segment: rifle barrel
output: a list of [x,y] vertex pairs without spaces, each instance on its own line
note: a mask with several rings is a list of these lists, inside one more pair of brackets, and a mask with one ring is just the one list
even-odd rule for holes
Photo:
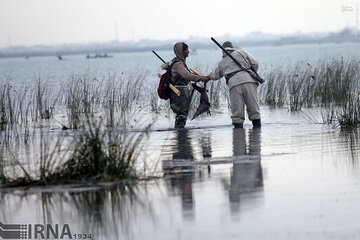
[[241,68],[239,69],[244,70],[244,68],[234,57],[219,44],[212,36],[211,39],[219,48],[221,48],[236,64]]
[[252,72],[242,66],[231,54],[227,51],[212,37],[211,36],[211,40],[220,48],[237,64],[239,66],[241,70],[245,71],[251,75],[249,76],[251,76],[260,83],[264,83],[265,81],[255,72],[256,71]]
[[167,63],[153,50],[152,51],[163,63]]

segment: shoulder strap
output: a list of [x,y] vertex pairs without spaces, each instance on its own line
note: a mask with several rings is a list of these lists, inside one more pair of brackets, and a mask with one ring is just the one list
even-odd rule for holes
[[180,61],[176,56],[175,58],[174,58],[170,61],[169,68],[170,70],[174,64]]
[[[173,65],[178,62],[180,62],[182,61],[178,58],[176,57],[172,59],[170,63],[169,68],[172,68]],[[185,62],[184,64],[187,70],[191,73],[193,72],[187,67],[186,63]]]

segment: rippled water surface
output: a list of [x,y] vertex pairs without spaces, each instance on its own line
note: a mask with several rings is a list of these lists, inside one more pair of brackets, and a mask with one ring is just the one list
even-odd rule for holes
[[357,130],[346,130],[334,129],[326,125],[314,124],[305,121],[301,113],[294,114],[282,109],[274,110],[262,106],[263,125],[261,129],[253,129],[247,121],[243,129],[233,129],[230,124],[230,117],[226,110],[189,122],[186,130],[171,130],[173,119],[162,118],[154,126],[146,146],[148,156],[146,162],[163,178],[132,184],[104,184],[91,187],[66,186],[9,190],[1,192],[1,217],[5,223],[68,223],[73,233],[92,233],[95,239],[356,239],[360,238],[360,227],[358,223],[360,211],[357,206],[360,200],[359,151],[359,140]]

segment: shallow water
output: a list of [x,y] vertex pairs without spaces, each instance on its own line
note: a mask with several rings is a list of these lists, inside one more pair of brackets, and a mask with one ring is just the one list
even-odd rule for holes
[[162,178],[125,186],[121,184],[106,184],[89,187],[85,186],[61,186],[55,187],[5,190],[0,193],[2,223],[45,224],[68,223],[72,233],[82,233],[93,234],[94,239],[360,239],[360,228],[358,222],[360,211],[357,205],[360,201],[359,146],[358,131],[334,129],[326,125],[311,124],[304,119],[302,113],[291,113],[284,109],[273,110],[262,106],[263,125],[261,129],[252,129],[251,124],[247,121],[243,129],[232,129],[228,111],[214,112],[212,116],[189,121],[186,130],[172,130],[173,118],[166,118],[161,115],[153,127],[145,148],[147,153],[146,163]]

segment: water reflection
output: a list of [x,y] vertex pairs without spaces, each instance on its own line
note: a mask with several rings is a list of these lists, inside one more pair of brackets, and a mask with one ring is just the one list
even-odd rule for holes
[[341,130],[340,135],[342,139],[343,146],[342,147],[343,149],[347,149],[349,152],[350,163],[350,167],[359,165],[359,158],[358,153],[360,148],[359,139],[359,130],[360,129],[357,128],[353,129],[345,129]]
[[210,131],[208,132],[203,132],[199,134],[199,142],[201,147],[202,153],[203,158],[211,158],[212,156],[212,150],[211,141],[212,141],[211,137],[211,133]]
[[[211,141],[212,143],[211,131],[207,132],[204,132],[200,133],[199,140],[200,148],[201,146],[202,156],[204,158],[211,158],[212,156],[212,148]],[[204,180],[204,176],[203,171],[199,171],[199,176],[200,180]],[[207,169],[208,174],[212,173],[211,172],[211,166],[209,165],[208,164]]]
[[249,130],[249,144],[246,143],[246,134],[245,129],[239,129],[233,129],[233,156],[244,156],[248,155],[252,157],[250,161],[233,163],[232,171],[230,179],[230,183],[223,181],[225,187],[228,193],[230,204],[231,213],[234,214],[239,212],[242,205],[254,205],[256,201],[263,197],[263,176],[261,164],[261,129],[253,129]]
[[[151,204],[143,194],[146,194],[146,186],[142,186],[142,190],[138,192],[138,186],[131,183],[123,183],[107,186],[98,187],[91,189],[87,188],[63,189],[59,192],[54,191],[48,192],[33,192],[25,192],[21,194],[14,192],[7,193],[3,192],[0,195],[0,199],[3,199],[0,209],[4,216],[10,217],[12,219],[3,218],[4,222],[38,223],[42,224],[65,223],[69,224],[73,233],[81,233],[92,234],[95,239],[121,239],[123,235],[132,240],[136,230],[135,228],[137,221],[144,217],[139,212],[147,211],[147,216],[152,216],[152,209]],[[30,210],[27,205],[31,206]],[[16,216],[20,216],[19,220]]]
[[[194,165],[194,160],[199,153],[195,153],[192,141],[193,140],[192,135],[197,135],[202,158],[212,158],[211,136],[211,132],[198,132],[185,129],[176,131],[176,137],[171,142],[170,149],[167,151],[171,153],[171,160],[163,161],[163,168],[164,174],[167,180],[167,184],[170,194],[174,196],[181,196],[181,206],[183,219],[192,220],[195,218],[195,213],[194,209],[195,205],[195,200],[193,190],[193,184],[196,177],[198,177],[197,181],[201,181],[205,180],[205,173],[203,167]],[[207,166],[207,172],[210,173],[210,166]]]
[[168,177],[169,181],[170,192],[176,196],[181,195],[182,211],[183,217],[187,219],[194,219],[194,204],[193,191],[192,186],[195,175],[195,169],[194,165],[188,164],[183,164],[179,166],[175,163],[180,162],[187,160],[194,160],[194,155],[190,137],[189,136],[189,129],[182,129],[176,132],[176,136],[175,143],[172,147],[172,162],[171,167],[167,167],[166,164],[168,162],[164,162],[163,167],[165,177]]

